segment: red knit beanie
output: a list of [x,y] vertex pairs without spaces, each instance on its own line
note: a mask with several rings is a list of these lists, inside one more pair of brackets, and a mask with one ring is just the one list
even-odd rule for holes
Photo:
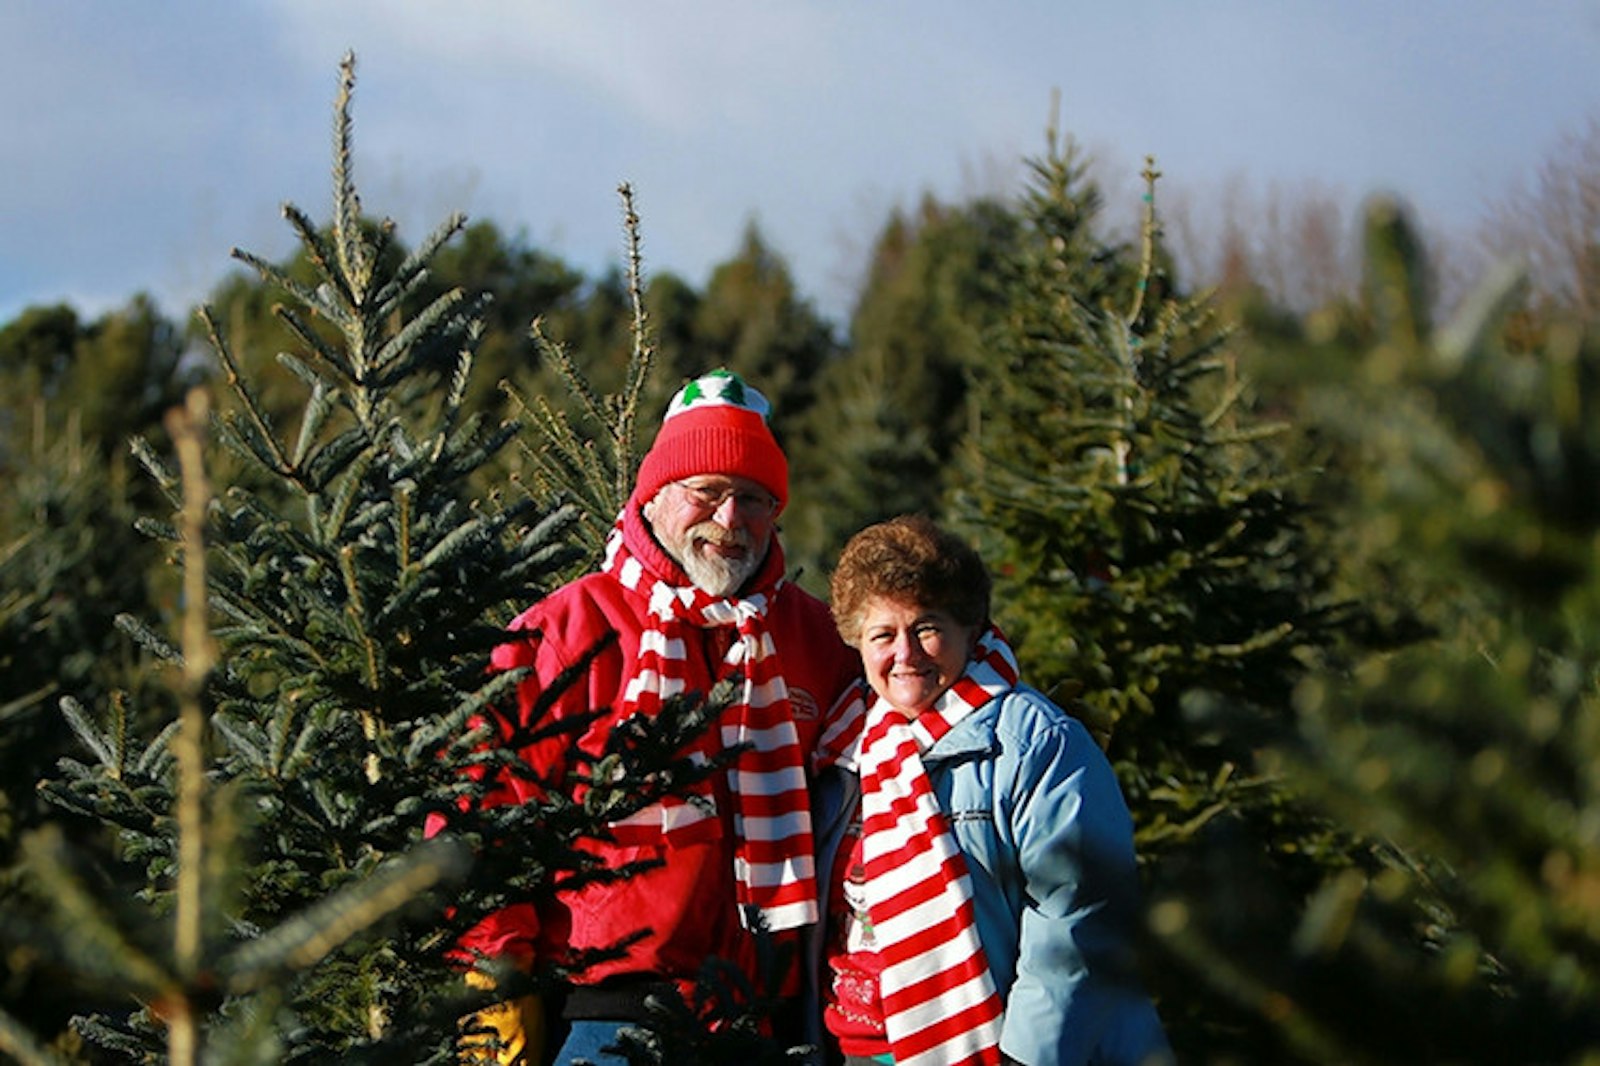
[[640,503],[652,499],[666,484],[698,475],[720,475],[745,477],[759,484],[778,499],[779,509],[786,505],[788,485],[787,462],[766,422],[771,405],[761,393],[730,371],[720,368],[688,383],[673,397],[655,441],[641,463],[634,493]]

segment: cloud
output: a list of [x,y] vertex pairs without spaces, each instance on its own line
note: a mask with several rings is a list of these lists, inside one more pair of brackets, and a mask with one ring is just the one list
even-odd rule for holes
[[328,211],[328,124],[340,55],[354,48],[360,64],[355,109],[358,178],[369,209],[395,215],[409,241],[458,208],[527,236],[590,271],[621,256],[615,184],[634,182],[643,211],[648,262],[701,282],[755,217],[809,292],[840,312],[851,295],[832,280],[850,273],[890,206],[929,191],[946,198],[1014,186],[1020,158],[1041,151],[1052,91],[1060,89],[1065,130],[1098,155],[1128,196],[1145,153],[1156,155],[1171,188],[1215,186],[1243,173],[1257,184],[1313,181],[1352,196],[1390,186],[1458,220],[1600,106],[1600,15],[1588,0],[1510,6],[1490,0],[1351,1],[1334,5],[1205,4],[1075,5],[1039,0],[985,6],[952,0],[753,4],[743,0],[637,3],[471,0],[448,9],[420,0],[171,0],[139,6],[63,0],[0,7],[0,91],[15,102],[0,149],[8,184],[0,225],[0,315],[61,294],[155,291],[166,302],[191,300],[227,268],[231,244],[275,256],[291,246],[277,204],[290,199],[318,217]]

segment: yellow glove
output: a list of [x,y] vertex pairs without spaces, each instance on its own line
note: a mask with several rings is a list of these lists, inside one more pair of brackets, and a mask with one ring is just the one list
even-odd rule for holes
[[[463,1028],[488,1028],[498,1037],[498,1048],[489,1033],[464,1033],[458,1040],[458,1061],[464,1066],[538,1066],[542,1061],[544,1038],[544,1018],[540,996],[532,994],[494,1004],[462,1019]],[[494,988],[493,980],[476,970],[466,972],[466,983],[475,988]]]

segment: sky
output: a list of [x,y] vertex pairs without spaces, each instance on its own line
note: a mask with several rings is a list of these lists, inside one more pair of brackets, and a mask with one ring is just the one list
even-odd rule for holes
[[618,184],[634,186],[647,274],[671,271],[698,285],[735,252],[751,222],[787,261],[803,294],[837,322],[847,311],[872,240],[892,209],[930,194],[948,200],[1020,189],[1023,160],[1041,153],[1056,99],[1061,129],[1090,154],[1112,205],[1137,203],[1143,157],[1155,156],[1163,184],[1203,211],[1226,190],[1318,190],[1353,205],[1373,193],[1399,194],[1429,224],[1466,229],[1531,177],[1563,142],[1600,120],[1600,0],[989,0],[633,0],[4,0],[0,23],[0,324],[32,305],[64,302],[95,316],[148,292],[168,315],[181,318],[232,268],[232,247],[279,259],[296,249],[280,205],[291,202],[321,222],[331,215],[332,116],[341,56],[355,52],[355,177],[367,212],[393,218],[413,246],[455,210],[485,221],[594,275],[624,258]]

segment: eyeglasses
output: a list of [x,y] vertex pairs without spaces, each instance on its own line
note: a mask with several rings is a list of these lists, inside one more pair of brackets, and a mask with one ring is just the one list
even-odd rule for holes
[[681,481],[673,483],[684,492],[686,499],[695,507],[708,513],[717,511],[724,502],[731,498],[736,512],[746,518],[767,518],[775,511],[778,502],[776,498],[763,490],[740,489],[730,484],[720,483],[693,483]]

